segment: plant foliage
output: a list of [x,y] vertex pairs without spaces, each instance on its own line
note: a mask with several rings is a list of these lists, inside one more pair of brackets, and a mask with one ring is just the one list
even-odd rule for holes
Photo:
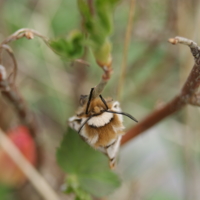
[[113,192],[116,188],[120,186],[120,180],[118,176],[113,172],[109,169],[108,162],[107,158],[101,153],[93,149],[87,144],[79,137],[78,133],[71,129],[69,129],[65,135],[61,144],[57,151],[57,161],[62,169],[67,173],[67,177],[66,182],[68,187],[66,192],[72,192],[76,194],[77,198],[82,200],[86,199],[89,200],[89,193],[97,197],[102,197],[107,195]]
[[94,1],[94,7],[95,13],[92,13],[87,1],[83,0],[77,0],[80,13],[81,13],[83,21],[83,26],[85,31],[84,35],[81,31],[72,31],[67,39],[61,37],[61,38],[54,39],[49,41],[49,45],[55,52],[63,57],[63,58],[72,59],[80,58],[83,54],[85,46],[91,47],[95,57],[97,61],[102,61],[100,62],[106,63],[109,61],[111,52],[112,46],[109,40],[109,36],[110,36],[113,30],[113,12],[115,4],[119,2],[119,0],[98,0]]

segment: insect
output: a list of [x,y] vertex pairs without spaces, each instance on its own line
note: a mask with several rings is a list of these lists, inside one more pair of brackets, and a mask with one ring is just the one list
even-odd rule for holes
[[89,95],[81,95],[80,100],[80,105],[77,111],[75,116],[74,116],[69,119],[69,123],[70,127],[77,131],[84,141],[94,148],[100,151],[108,156],[109,160],[109,164],[111,169],[115,167],[116,158],[122,136],[125,134],[124,129],[123,123],[123,119],[122,114],[137,122],[137,120],[129,114],[122,112],[118,101],[114,101],[110,98],[105,99],[100,95],[96,98],[91,97],[95,88],[92,88]]

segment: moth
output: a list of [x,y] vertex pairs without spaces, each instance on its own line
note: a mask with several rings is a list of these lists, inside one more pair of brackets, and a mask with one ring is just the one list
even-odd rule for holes
[[129,114],[122,112],[118,101],[114,101],[110,98],[105,99],[100,95],[96,98],[91,97],[95,88],[92,88],[89,95],[81,95],[79,103],[81,103],[77,111],[75,116],[69,118],[69,126],[78,132],[82,139],[92,147],[107,155],[109,159],[109,164],[111,169],[115,167],[116,158],[122,136],[125,134],[124,129],[123,123],[123,119],[122,115],[126,116],[133,120],[137,123],[137,120]]

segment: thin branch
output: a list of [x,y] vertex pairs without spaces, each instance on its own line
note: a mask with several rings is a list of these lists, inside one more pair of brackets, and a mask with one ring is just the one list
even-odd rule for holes
[[1,45],[10,43],[11,42],[19,39],[25,37],[28,39],[33,39],[35,35],[36,36],[40,38],[45,42],[48,42],[48,38],[44,36],[37,31],[32,29],[24,28],[18,30],[17,31],[2,41]]
[[0,73],[0,90],[3,96],[5,97],[13,104],[17,111],[18,115],[25,123],[29,128],[33,136],[35,136],[36,128],[33,114],[30,112],[25,102],[15,86],[10,84],[10,83],[6,77],[6,73],[5,69],[1,64]]
[[33,39],[35,35],[36,36],[40,38],[48,45],[48,39],[44,36],[42,35],[38,32],[32,29],[24,28],[17,30],[16,32],[9,36],[1,42],[0,47],[0,64],[2,64],[2,54],[3,50],[6,50],[10,56],[13,61],[14,66],[13,79],[13,84],[16,78],[17,68],[17,63],[14,55],[12,50],[7,44],[13,41],[20,39],[24,37],[28,39]]
[[134,10],[135,4],[135,0],[131,0],[130,5],[129,15],[128,22],[126,30],[126,32],[124,44],[123,59],[121,65],[121,70],[120,77],[118,85],[117,95],[117,99],[120,100],[121,94],[121,92],[123,88],[125,76],[126,75],[127,61],[128,51],[131,37],[131,33],[133,24]]
[[[25,28],[18,30],[14,33],[2,41],[0,45],[0,62],[1,68],[5,68],[1,65],[2,63],[2,54],[3,50],[6,50],[12,60],[14,65],[14,69],[10,76],[6,78],[3,74],[4,73],[6,74],[5,70],[0,69],[0,88],[2,95],[6,97],[15,107],[19,116],[25,123],[29,128],[33,136],[35,136],[35,123],[33,115],[28,109],[25,102],[18,91],[14,84],[16,78],[17,70],[17,62],[13,53],[12,49],[7,44],[11,42],[19,39],[24,37],[28,39],[33,39],[35,35],[36,36],[40,38],[48,45],[48,39],[44,36],[42,35],[38,32],[32,29]],[[9,81],[9,77],[10,78],[13,73],[13,78],[12,82]]]
[[8,154],[15,163],[21,170],[26,176],[35,188],[40,194],[44,199],[49,200],[58,200],[60,199],[56,193],[46,181],[35,169],[27,160],[24,156],[18,149],[3,132],[0,128],[0,145],[4,151]]
[[[33,39],[34,37],[35,36],[40,37],[48,46],[48,39],[44,36],[42,35],[38,32],[32,29],[24,28],[17,30],[16,32],[9,36],[1,42],[0,47],[0,64],[2,64],[2,50],[5,49],[9,54],[12,58],[12,60],[14,55],[13,52],[9,46],[6,45],[11,42],[22,38],[25,37],[28,39]],[[16,60],[13,60],[15,66],[15,64]],[[14,70],[14,73],[16,77],[16,73]],[[15,76],[14,78],[15,81]]]
[[154,111],[139,123],[128,131],[126,135],[122,138],[122,142],[121,143],[122,145],[153,126],[154,125],[159,122],[166,117],[178,111],[187,104],[191,103],[192,100],[200,84],[200,47],[198,47],[196,43],[191,40],[189,40],[185,38],[179,37],[174,37],[176,38],[169,39],[169,42],[173,44],[179,44],[177,43],[183,44],[189,46],[193,55],[195,62],[195,63],[183,87],[180,93],[172,100],[163,107],[158,109]]
[[93,16],[94,14],[94,9],[93,0],[87,0],[89,6],[90,12]]
[[[0,80],[2,81],[6,80],[7,76],[6,70],[5,70],[4,66],[0,65]],[[0,88],[1,88],[1,87],[0,86]]]
[[11,58],[13,62],[14,66],[13,72],[9,75],[8,79],[10,79],[11,75],[13,75],[13,79],[11,84],[15,84],[13,83],[15,82],[18,68],[17,66],[17,62],[12,49],[11,48],[11,47],[5,44],[3,44],[0,48],[1,50],[1,48],[6,50],[9,55]]

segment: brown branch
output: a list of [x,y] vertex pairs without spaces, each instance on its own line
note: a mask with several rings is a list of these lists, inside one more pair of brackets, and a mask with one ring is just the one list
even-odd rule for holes
[[18,67],[17,66],[17,62],[13,52],[11,48],[9,48],[11,47],[5,44],[3,44],[0,48],[5,49],[11,58],[13,62],[14,66],[13,72],[9,75],[8,79],[10,79],[10,78],[13,74],[13,79],[11,84],[14,84],[16,78]]
[[[16,78],[17,70],[17,62],[10,46],[6,45],[9,43],[24,37],[28,39],[33,39],[35,35],[36,36],[40,38],[48,45],[48,39],[44,36],[42,35],[38,32],[34,30],[26,28],[25,28],[18,30],[14,33],[2,41],[0,45],[0,66],[1,66],[0,71],[0,89],[3,96],[5,97],[13,104],[17,111],[18,115],[25,123],[29,128],[33,136],[35,136],[35,132],[36,128],[33,114],[30,112],[25,102],[14,84]],[[12,73],[7,77],[6,78],[6,73],[5,68],[1,64],[2,62],[2,54],[3,50],[7,51],[12,60],[14,65],[14,69]],[[11,83],[10,80],[9,80],[11,76],[12,75],[13,75],[13,79]]]
[[[14,84],[16,78],[18,66],[17,68],[17,62],[14,55],[12,50],[11,47],[3,43],[0,49],[5,49],[13,61],[14,67],[13,73],[12,73],[7,77],[5,68],[3,67],[5,66],[0,65],[1,69],[0,70],[0,89],[3,96],[11,102],[11,104],[13,104],[17,111],[18,115],[25,123],[29,128],[31,132],[34,137],[36,131],[34,119],[33,114],[29,111],[27,106],[25,102],[20,94]],[[12,82],[10,82],[10,78],[12,74],[13,74],[13,78]]]
[[33,136],[35,136],[36,129],[35,126],[34,116],[33,115],[29,110],[25,102],[15,86],[10,83],[6,77],[6,73],[5,69],[1,64],[0,67],[0,90],[3,96],[10,101],[13,106],[14,104],[14,106],[19,116],[29,128]]
[[6,50],[9,55],[13,61],[14,67],[13,73],[12,72],[11,75],[13,74],[13,84],[14,83],[16,78],[17,68],[17,63],[14,55],[12,50],[10,46],[6,45],[9,43],[16,40],[20,39],[24,37],[28,39],[33,39],[35,35],[36,36],[40,38],[48,45],[48,39],[44,36],[42,35],[38,32],[32,29],[24,28],[18,30],[17,31],[3,40],[0,45],[0,64],[2,64],[2,54],[3,50]]
[[90,11],[90,12],[93,16],[95,11],[94,10],[93,0],[87,0]]
[[189,46],[194,57],[195,63],[179,95],[178,95],[172,100],[164,106],[154,111],[150,114],[144,119],[135,126],[128,131],[127,133],[122,139],[121,145],[125,144],[127,142],[145,131],[150,128],[154,125],[159,122],[166,117],[178,111],[182,108],[187,104],[191,103],[191,99],[193,99],[196,92],[200,84],[200,47],[198,47],[196,43],[191,40],[189,40],[185,38],[179,37],[174,37],[176,38],[169,39],[169,42],[173,44],[179,44],[177,43],[184,44],[188,46]]

